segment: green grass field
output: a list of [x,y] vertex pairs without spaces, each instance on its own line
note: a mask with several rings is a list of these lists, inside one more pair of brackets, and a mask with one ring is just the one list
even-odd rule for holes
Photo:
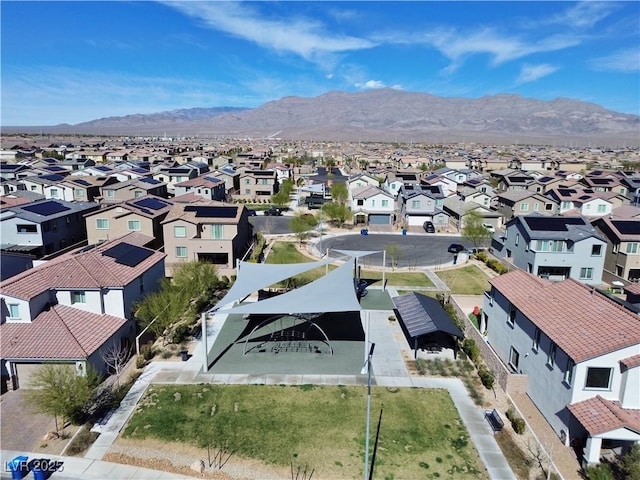
[[[122,436],[143,441],[147,438],[188,443],[198,447],[224,447],[238,456],[261,460],[270,465],[286,467],[294,460],[315,470],[316,478],[349,479],[362,477],[364,458],[366,402],[366,387],[323,386],[201,385],[183,386],[151,386],[124,430]],[[446,390],[373,387],[370,450],[372,454],[379,414],[383,410],[375,467],[375,478],[384,480],[447,478],[488,478],[485,470],[451,399]]]
[[489,289],[488,276],[480,269],[474,265],[447,270],[437,271],[436,274],[450,289],[452,294],[467,295],[482,295],[485,291]]

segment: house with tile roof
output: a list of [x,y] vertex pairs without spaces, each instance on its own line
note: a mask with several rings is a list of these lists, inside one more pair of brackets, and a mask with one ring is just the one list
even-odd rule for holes
[[554,200],[543,195],[527,189],[512,189],[500,192],[495,197],[495,208],[503,217],[505,221],[511,220],[513,218],[520,215],[528,215],[535,212],[545,215],[555,215],[558,211],[558,205]]
[[51,254],[85,240],[87,236],[83,215],[99,208],[98,204],[91,202],[68,202],[60,200],[48,200],[44,200],[0,209],[0,230],[3,249],[31,254],[40,257]]
[[206,200],[224,201],[226,198],[226,190],[224,180],[218,178],[212,174],[206,174],[174,185],[176,196],[184,195],[188,193],[192,193]]
[[28,379],[37,364],[45,362],[91,364],[100,371],[104,371],[104,364],[100,364],[100,350],[110,342],[133,337],[135,330],[133,315],[135,305],[143,296],[159,288],[159,280],[164,277],[164,253],[143,247],[151,238],[133,233],[119,239],[67,253],[0,282],[0,355],[3,367],[15,386],[28,384]]
[[604,269],[620,281],[640,282],[640,209],[628,206],[625,210],[615,209],[612,215],[598,218],[592,221],[592,225],[606,241],[606,245]]
[[442,207],[444,200],[444,194],[439,186],[416,185],[408,184],[402,186],[398,196],[398,208],[399,216],[403,221],[404,225],[409,226],[417,226],[422,227],[425,221],[431,221],[436,228],[444,228],[448,226],[449,222],[449,216],[442,211]]
[[583,446],[584,464],[599,463],[602,447],[617,448],[623,451],[640,442],[640,317],[623,307],[595,289],[573,279],[551,282],[520,270],[515,270],[490,280],[491,289],[485,294],[480,330],[486,333],[486,340],[504,364],[510,371],[526,376],[526,393],[565,444]]
[[587,219],[581,217],[547,216],[533,214],[526,216],[518,216],[506,223],[504,234],[493,238],[491,246],[495,256],[505,260],[522,270],[554,281],[572,278],[591,285],[602,285],[602,274],[604,266],[606,243]]
[[163,222],[165,252],[167,253],[166,268],[166,276],[171,277],[175,268],[184,262],[197,260],[211,263],[215,265],[220,275],[235,275],[236,262],[245,256],[253,240],[253,230],[248,218],[248,210],[242,205],[203,200],[190,203],[175,202]]
[[147,195],[142,197],[111,205],[89,213],[84,216],[86,224],[88,244],[94,244],[118,238],[131,232],[137,232],[151,237],[153,241],[148,245],[152,248],[160,248],[163,244],[164,230],[162,224],[174,202],[167,199],[151,195]]
[[396,218],[395,200],[393,195],[379,187],[367,185],[361,187],[357,187],[349,191],[350,210],[352,211],[354,224],[380,225],[394,225]]
[[261,201],[266,200],[270,200],[271,196],[275,194],[279,191],[279,184],[276,172],[272,170],[246,170],[240,172],[239,179],[239,191],[233,195],[234,199],[256,200]]

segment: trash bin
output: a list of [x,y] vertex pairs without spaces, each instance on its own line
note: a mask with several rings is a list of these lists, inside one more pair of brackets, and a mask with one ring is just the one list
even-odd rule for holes
[[189,351],[181,351],[181,357],[182,361],[187,361],[189,357],[188,352]]
[[34,480],[47,480],[51,473],[49,466],[49,459],[43,458],[34,459],[29,462],[29,467],[33,472],[34,476]]
[[403,228],[402,231],[402,235],[405,236],[407,235],[407,230]]
[[28,456],[19,456],[8,462],[8,465],[12,475],[12,480],[20,480],[24,478],[30,471],[28,461]]

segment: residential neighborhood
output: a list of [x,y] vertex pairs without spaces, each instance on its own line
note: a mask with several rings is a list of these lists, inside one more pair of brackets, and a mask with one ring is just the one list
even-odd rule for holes
[[[43,364],[71,364],[80,376],[89,368],[108,374],[103,352],[114,344],[132,347],[142,330],[136,316],[136,306],[171,280],[183,264],[196,261],[214,265],[217,276],[235,280],[243,262],[264,260],[260,241],[296,234],[288,222],[299,217],[314,216],[321,221],[311,235],[323,239],[323,228],[331,227],[331,236],[366,233],[413,238],[419,250],[428,250],[432,238],[444,237],[461,248],[435,264],[418,266],[427,270],[456,266],[459,254],[463,264],[481,254],[501,264],[505,273],[493,275],[479,305],[479,325],[468,325],[487,356],[496,357],[490,367],[506,394],[517,392],[527,395],[563,445],[580,450],[578,462],[586,466],[599,464],[605,449],[622,454],[640,442],[640,150],[629,148],[614,149],[470,144],[435,145],[320,142],[286,142],[276,138],[253,140],[187,138],[179,139],[112,137],[46,138],[39,136],[5,137],[0,155],[0,313],[0,338],[3,392],[27,388],[34,371]],[[335,184],[347,187],[343,207],[348,213],[337,222],[325,205],[337,203]],[[275,221],[283,233],[274,234]],[[433,298],[420,305],[438,304]]]

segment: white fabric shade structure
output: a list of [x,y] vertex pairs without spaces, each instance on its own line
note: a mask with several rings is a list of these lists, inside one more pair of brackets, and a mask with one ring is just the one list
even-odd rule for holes
[[348,262],[313,282],[280,295],[256,302],[244,304],[224,310],[219,313],[238,314],[306,314],[328,312],[360,311],[361,307],[357,297],[353,281],[352,265]]
[[325,259],[320,261],[294,264],[263,264],[247,262],[240,262],[238,266],[238,276],[235,282],[227,293],[217,304],[213,310],[216,311],[223,308],[229,304],[243,299],[249,295],[261,289],[277,283],[291,277],[328,264],[334,260]]

